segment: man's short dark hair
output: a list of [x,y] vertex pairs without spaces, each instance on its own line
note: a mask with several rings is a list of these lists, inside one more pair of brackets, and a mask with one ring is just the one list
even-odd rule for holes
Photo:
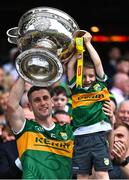
[[129,132],[129,125],[126,123],[122,122],[118,122],[114,124],[114,130],[121,126],[125,127]]
[[[42,87],[36,86],[32,86],[29,90],[27,94],[28,98],[29,102],[30,101],[30,97],[31,95],[34,91],[38,91],[42,89],[46,90],[50,93],[50,87]],[[50,94],[50,95],[51,95],[52,94]]]

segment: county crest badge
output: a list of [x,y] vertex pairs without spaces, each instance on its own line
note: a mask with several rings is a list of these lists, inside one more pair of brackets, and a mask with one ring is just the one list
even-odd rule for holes
[[93,87],[94,90],[96,91],[100,91],[101,89],[101,88],[100,84],[95,84]]
[[60,132],[61,136],[64,140],[68,140],[66,139],[68,138],[66,133],[64,132]]
[[104,164],[108,166],[109,164],[109,159],[108,158],[104,158]]

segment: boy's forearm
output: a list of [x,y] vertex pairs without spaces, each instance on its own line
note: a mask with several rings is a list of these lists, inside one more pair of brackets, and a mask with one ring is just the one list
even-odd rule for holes
[[114,130],[112,130],[108,133],[107,138],[109,145],[109,150],[111,153],[113,148],[114,142]]
[[75,74],[75,66],[77,59],[75,54],[69,61],[67,64],[67,70],[68,80],[70,81],[72,79]]
[[86,42],[85,44],[88,51],[92,60],[93,61],[95,66],[99,65],[101,62],[101,60],[97,52],[93,46],[92,46],[91,42]]

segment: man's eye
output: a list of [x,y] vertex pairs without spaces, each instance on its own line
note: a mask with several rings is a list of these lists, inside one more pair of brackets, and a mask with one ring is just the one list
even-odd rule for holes
[[37,98],[33,101],[38,102],[41,100],[38,98]]
[[48,100],[50,98],[47,96],[43,96],[43,100]]

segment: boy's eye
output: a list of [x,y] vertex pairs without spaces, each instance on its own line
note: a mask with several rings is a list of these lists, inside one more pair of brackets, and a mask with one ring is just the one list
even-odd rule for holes
[[62,98],[61,101],[65,101],[66,100]]
[[55,98],[52,100],[57,101],[61,100],[59,101],[65,101],[65,99],[64,98],[58,99],[60,98]]
[[90,74],[89,76],[90,78],[94,77],[94,75]]

